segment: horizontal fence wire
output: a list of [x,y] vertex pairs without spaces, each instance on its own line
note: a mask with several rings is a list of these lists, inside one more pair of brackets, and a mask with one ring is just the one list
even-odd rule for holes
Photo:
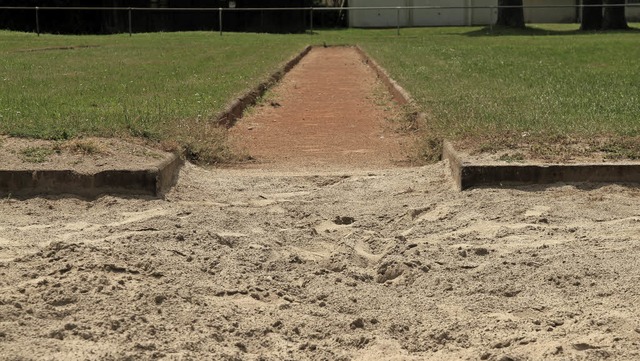
[[365,7],[277,7],[263,8],[249,7],[245,8],[213,7],[195,7],[191,8],[177,7],[158,8],[146,7],[64,7],[42,6],[0,6],[0,10],[73,10],[124,11],[132,10],[135,11],[285,11],[300,10],[329,11],[372,10],[394,10],[429,9],[433,10],[460,9],[493,9],[516,8],[530,9],[559,8],[582,8],[597,7],[601,8],[622,7],[640,7],[640,4],[603,4],[599,5],[579,4],[577,5],[506,5],[484,6],[387,6]]
[[515,8],[532,9],[575,8],[582,8],[597,7],[601,8],[626,7],[640,7],[640,3],[636,4],[608,4],[594,5],[586,4],[564,5],[493,5],[471,6],[428,5],[416,6],[367,6],[333,7],[326,6],[318,7],[311,6],[303,7],[289,7],[253,8],[249,7],[245,8],[213,7],[195,7],[191,8],[177,7],[158,8],[146,7],[132,7],[80,6],[0,6],[0,10],[33,10],[37,9],[44,10],[113,10],[125,11],[127,10],[142,11],[248,11],[264,11],[275,10],[279,11],[294,10],[309,10],[320,11],[324,10],[333,11],[341,10],[345,11],[354,10],[394,10],[429,9],[433,10],[460,9],[511,9]]

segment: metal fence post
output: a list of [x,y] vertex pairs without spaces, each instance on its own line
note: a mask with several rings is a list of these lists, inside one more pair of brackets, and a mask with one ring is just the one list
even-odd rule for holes
[[578,23],[581,23],[582,21],[584,9],[584,4],[581,2],[579,7],[576,9],[577,19],[576,19]]
[[310,12],[310,28],[311,34],[313,34],[314,28],[313,20],[315,19],[313,17],[314,11],[313,7],[311,7]]
[[490,33],[493,33],[493,24],[494,26],[493,19],[494,8],[492,5],[490,8],[490,24],[489,22],[490,28]]
[[223,20],[222,12],[222,8],[218,8],[219,14],[219,33],[221,37],[223,34],[223,27],[222,18]]
[[400,33],[400,7],[397,7],[397,34],[399,37]]
[[132,35],[132,9],[130,6],[128,9],[128,26],[130,38]]
[[37,36],[40,36],[40,32],[39,15],[39,7],[36,6],[35,9],[36,22],[36,26]]

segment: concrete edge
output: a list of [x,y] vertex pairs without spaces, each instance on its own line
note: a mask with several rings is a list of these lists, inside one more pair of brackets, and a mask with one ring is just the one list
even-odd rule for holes
[[375,72],[377,76],[383,83],[391,94],[394,100],[400,105],[409,107],[411,114],[412,120],[417,120],[422,121],[426,119],[426,113],[418,111],[418,107],[411,94],[389,75],[387,71],[381,66],[359,46],[355,45],[354,47],[369,67]]
[[282,66],[266,80],[262,82],[244,94],[227,105],[217,118],[218,120],[218,124],[227,128],[231,128],[242,116],[244,111],[255,104],[259,98],[265,94],[267,90],[268,90],[276,84],[296,65],[311,51],[312,46],[308,46]]
[[162,197],[177,183],[179,174],[181,169],[184,164],[184,160],[178,152],[174,152],[171,157],[162,162],[158,167],[158,171],[156,181],[156,191],[155,196]]
[[492,187],[512,185],[566,183],[640,183],[640,163],[628,163],[592,164],[588,163],[578,164],[536,164],[500,165],[474,164],[465,162],[450,142],[445,141],[443,148],[443,158],[449,161],[453,179],[457,187],[460,191],[477,186],[487,186]]
[[382,81],[397,103],[401,105],[413,105],[414,103],[412,96],[389,75],[387,71],[383,68],[359,46],[353,46],[364,60],[367,65],[371,68]]
[[450,142],[446,140],[443,143],[443,150],[442,159],[448,161],[452,176],[454,182],[458,190],[463,190],[462,181],[462,175],[463,165],[462,161]]
[[105,194],[139,196],[163,197],[166,192],[174,185],[177,180],[183,161],[179,155],[174,153],[155,167],[133,170],[106,170],[91,174],[80,173],[73,170],[0,170],[0,196],[19,197],[30,197],[44,195],[69,195],[92,199]]

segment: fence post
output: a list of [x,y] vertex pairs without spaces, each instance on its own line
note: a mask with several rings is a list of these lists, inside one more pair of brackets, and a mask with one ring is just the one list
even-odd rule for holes
[[490,33],[493,33],[493,20],[494,8],[492,5],[490,8]]
[[310,9],[310,28],[311,34],[313,34],[314,28],[313,20],[314,20],[313,16],[314,12],[314,10],[312,6]]
[[397,7],[397,36],[400,36],[400,7]]
[[36,26],[37,36],[40,36],[40,32],[39,15],[39,7],[36,6],[35,9],[36,22]]
[[222,8],[218,8],[219,16],[219,33],[221,37],[223,34],[223,27],[222,18],[223,20],[222,12]]
[[128,26],[130,38],[132,35],[132,9],[130,6],[128,9]]
[[576,9],[577,19],[576,19],[578,23],[581,23],[582,21],[584,9],[584,4],[581,2],[579,7]]

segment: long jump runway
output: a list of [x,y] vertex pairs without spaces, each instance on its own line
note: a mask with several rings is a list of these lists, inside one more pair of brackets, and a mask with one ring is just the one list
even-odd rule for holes
[[391,101],[391,97],[361,56],[354,48],[344,47],[315,48],[268,93],[261,103],[231,129],[232,145],[255,160],[249,167],[281,169],[378,169],[407,164],[406,150],[409,138],[396,132],[397,120],[402,114],[399,106]]

